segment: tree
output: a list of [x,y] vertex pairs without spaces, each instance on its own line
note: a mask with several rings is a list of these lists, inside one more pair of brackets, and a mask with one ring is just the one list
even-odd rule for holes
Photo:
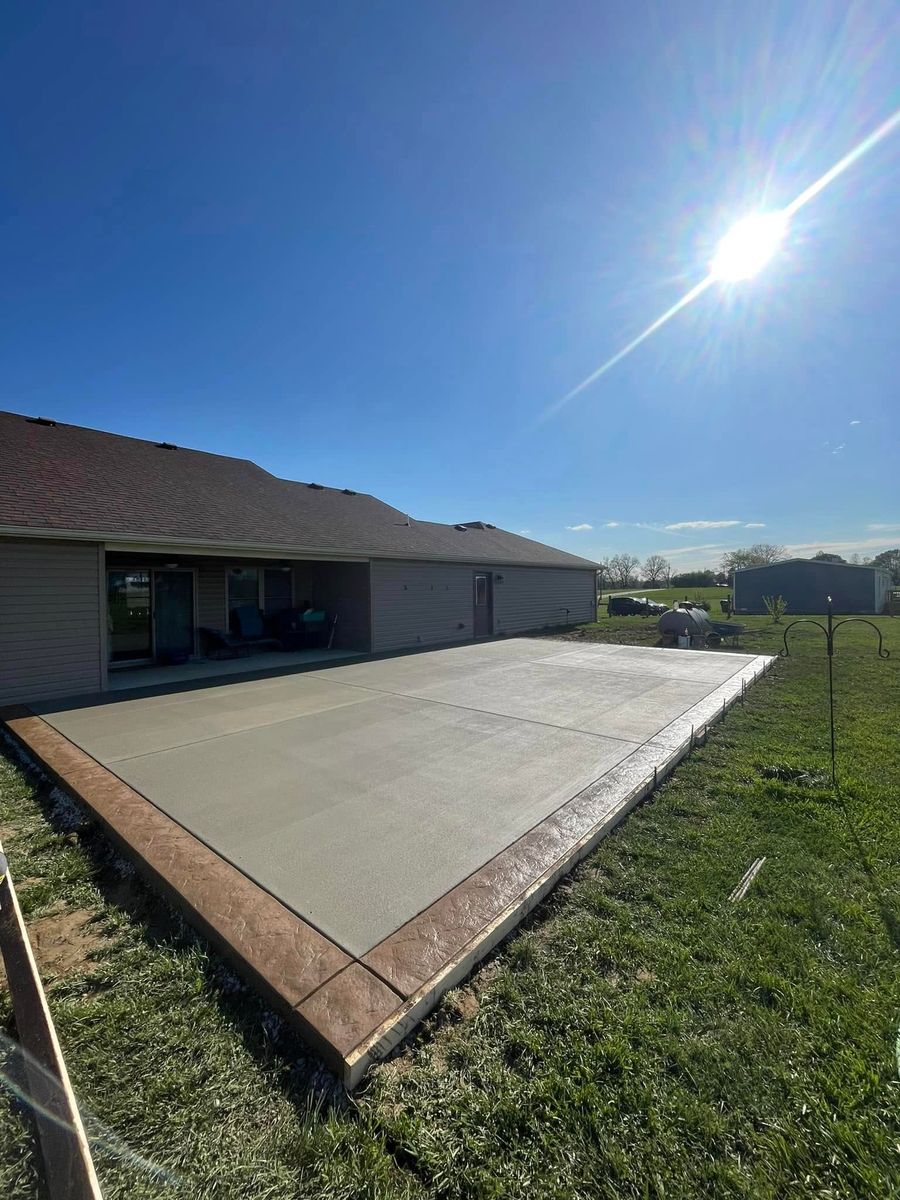
[[710,570],[693,570],[671,576],[671,585],[675,588],[700,588],[713,586],[715,582],[714,573]]
[[879,554],[874,556],[870,565],[885,568],[891,572],[893,585],[900,585],[900,548],[895,548],[884,551]]
[[649,555],[643,566],[644,577],[648,585],[656,585],[661,581],[669,578],[671,574],[671,565],[664,557],[658,554]]
[[611,557],[608,563],[610,574],[611,582],[622,588],[628,588],[634,569],[641,563],[637,557],[626,553]]
[[822,551],[818,551],[812,558],[813,561],[842,564],[846,564],[847,560],[837,554]]
[[599,560],[599,568],[597,572],[598,592],[601,596],[605,587],[608,591],[613,579],[613,574],[610,557],[607,556]]
[[721,558],[721,570],[728,578],[729,583],[733,583],[734,570],[752,566],[766,565],[775,562],[784,557],[785,547],[769,543],[757,543],[749,547],[728,552]]

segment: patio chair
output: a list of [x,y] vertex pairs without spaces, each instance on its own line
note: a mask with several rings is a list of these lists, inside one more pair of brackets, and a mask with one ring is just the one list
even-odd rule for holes
[[277,638],[266,635],[262,615],[257,607],[248,605],[235,608],[232,612],[231,617],[232,626],[242,641],[249,643],[256,647],[269,646],[282,649],[282,642]]

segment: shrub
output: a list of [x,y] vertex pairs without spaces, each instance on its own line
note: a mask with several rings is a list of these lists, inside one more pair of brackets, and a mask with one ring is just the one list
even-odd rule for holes
[[710,603],[703,597],[702,592],[697,591],[692,598],[691,602],[694,606],[703,608],[706,612],[710,611],[711,607]]
[[673,588],[692,587],[709,587],[715,585],[715,574],[710,570],[697,570],[676,574],[671,577],[670,583]]
[[763,596],[763,601],[767,612],[772,618],[773,623],[780,623],[782,617],[789,606],[781,594],[773,596]]

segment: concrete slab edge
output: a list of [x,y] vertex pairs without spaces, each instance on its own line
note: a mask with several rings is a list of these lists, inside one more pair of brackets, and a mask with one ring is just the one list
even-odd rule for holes
[[[768,672],[776,660],[770,656],[758,656],[672,725],[677,725],[690,716],[688,735],[676,745],[650,741],[664,754],[590,830],[572,843],[566,852],[492,919],[373,1032],[345,1057],[343,1079],[350,1091],[359,1085],[370,1066],[390,1053],[432,1011],[444,993],[467,976],[480,961],[520,924],[527,914],[643,800],[666,778],[708,732],[745,694],[748,687]],[[564,810],[583,800],[590,800],[608,788],[613,776],[628,766],[621,764],[562,806]],[[507,850],[515,852],[518,841]],[[527,834],[518,842],[523,842],[531,835]]]
[[[776,661],[768,656],[758,656],[616,767],[574,797],[431,907],[436,909],[460,889],[470,888],[482,872],[491,872],[504,857],[511,862],[521,850],[525,864],[535,860],[527,852],[548,830],[551,859],[509,899],[501,897],[473,934],[451,952],[422,983],[405,988],[371,965],[396,933],[358,961],[333,944],[315,982],[302,997],[279,986],[264,962],[255,963],[222,931],[221,913],[210,914],[194,901],[129,838],[128,832],[91,800],[90,787],[82,788],[65,763],[77,755],[86,760],[82,777],[95,783],[113,780],[116,790],[127,792],[191,843],[190,852],[206,855],[214,872],[224,868],[238,876],[269,905],[279,906],[305,934],[323,937],[116,777],[23,706],[0,711],[6,730],[54,779],[90,810],[116,844],[137,861],[138,868],[289,1021],[351,1091],[360,1083],[369,1067],[392,1051],[435,1006],[445,991],[462,980],[552,889],[586,855],[689,754],[696,744]],[[58,742],[61,770],[54,765],[48,734]],[[419,916],[397,933],[409,932],[413,951]],[[36,721],[49,733],[34,737]],[[594,809],[598,818],[582,828]]]
[[[307,1002],[355,963],[352,958],[77,747],[29,710],[0,711],[3,732],[37,769],[84,807],[116,847],[126,854],[153,889],[182,914],[265,1000],[291,1023],[337,1075],[344,1076],[344,1057]],[[377,980],[380,1008],[371,1013],[368,1025],[356,1018],[348,1026],[360,1036],[370,1031],[402,998]]]

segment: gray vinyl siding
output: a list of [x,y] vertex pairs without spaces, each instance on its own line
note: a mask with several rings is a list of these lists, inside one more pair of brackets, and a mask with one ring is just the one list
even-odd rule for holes
[[0,703],[15,703],[95,691],[102,687],[101,604],[105,591],[100,574],[101,565],[99,548],[96,544],[22,541],[0,542]]
[[487,570],[493,575],[494,633],[515,633],[564,624],[568,607],[570,624],[595,619],[596,587],[594,570],[491,566],[468,564],[375,560],[372,565],[373,646],[374,652],[466,641],[473,639],[473,573]]
[[226,593],[227,571],[226,564],[219,562],[201,564],[197,570],[197,626],[223,630],[227,627],[226,608]]
[[376,560],[372,564],[373,649],[377,652],[405,648],[471,640],[473,617],[473,568],[463,564]]
[[494,616],[496,633],[518,633],[550,626],[581,623],[596,620],[596,572],[591,570],[514,567],[496,569],[494,587]]

